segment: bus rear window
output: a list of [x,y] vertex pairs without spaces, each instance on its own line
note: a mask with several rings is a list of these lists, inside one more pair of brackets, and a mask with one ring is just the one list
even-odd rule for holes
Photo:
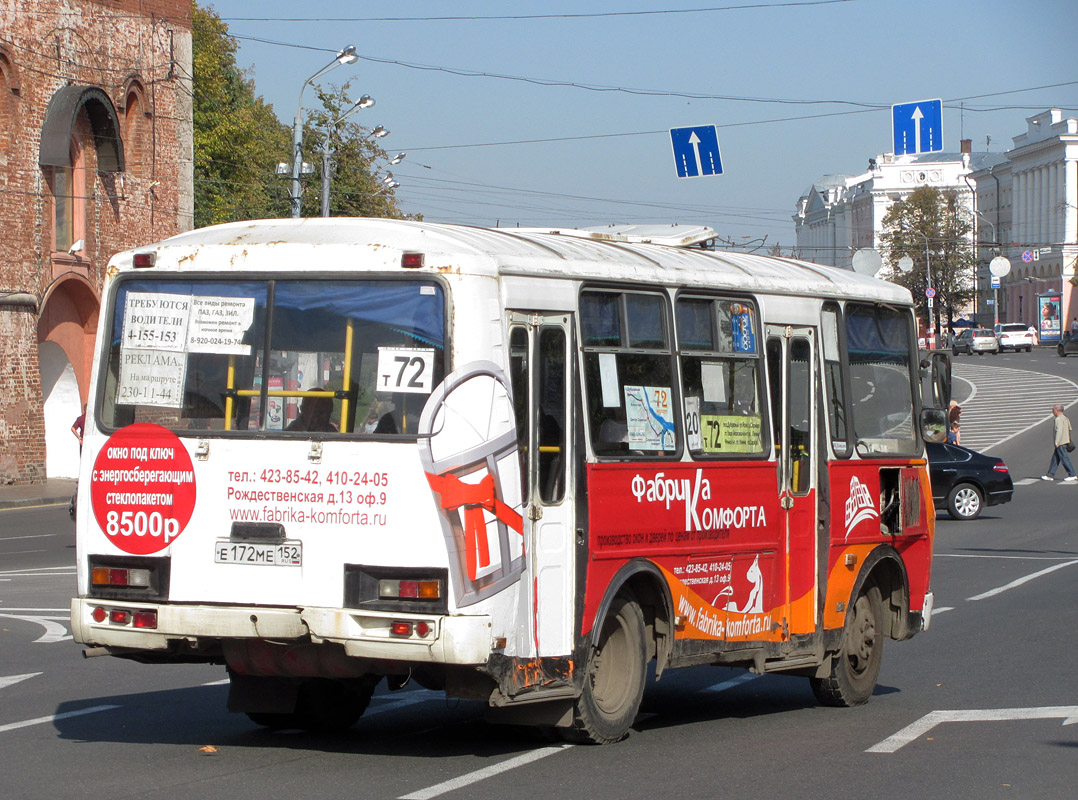
[[247,281],[136,279],[117,284],[100,422],[111,428],[138,422],[153,422],[177,431],[213,431],[391,435],[414,434],[423,404],[445,371],[445,298],[440,284],[424,281],[251,280]]

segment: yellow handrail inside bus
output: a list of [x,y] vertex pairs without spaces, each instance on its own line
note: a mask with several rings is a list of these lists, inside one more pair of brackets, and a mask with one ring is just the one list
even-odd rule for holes
[[[349,318],[346,327],[343,373],[343,389],[348,392],[350,388],[350,371],[352,356],[354,329],[353,319]],[[341,401],[340,430],[343,434],[349,432],[349,399],[346,395]]]
[[233,407],[233,398],[230,391],[234,388],[235,370],[235,356],[230,354],[228,363],[226,387],[229,391],[225,398],[225,409],[224,430],[231,430],[231,419]]

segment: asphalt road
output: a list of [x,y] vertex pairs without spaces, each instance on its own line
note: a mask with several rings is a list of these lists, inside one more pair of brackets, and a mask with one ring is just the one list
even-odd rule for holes
[[[278,798],[503,798],[516,794],[613,798],[860,798],[864,797],[1053,798],[1071,796],[1078,773],[1078,724],[1078,688],[1074,667],[1078,613],[1078,487],[1024,479],[1043,473],[1049,453],[1047,425],[1036,423],[991,450],[1006,459],[1020,485],[1012,503],[986,509],[982,519],[962,524],[940,516],[933,579],[937,608],[930,630],[905,643],[887,642],[879,687],[868,705],[850,710],[817,706],[805,679],[705,667],[671,672],[649,688],[632,736],[608,747],[567,746],[530,733],[485,724],[480,705],[409,687],[391,694],[381,687],[365,717],[345,736],[269,732],[226,710],[223,667],[138,665],[112,658],[84,659],[68,635],[67,603],[74,590],[74,530],[64,507],[0,510],[0,793],[4,798],[135,797],[247,800]],[[999,365],[1075,378],[1078,359],[1060,360],[1040,352],[998,357]]]

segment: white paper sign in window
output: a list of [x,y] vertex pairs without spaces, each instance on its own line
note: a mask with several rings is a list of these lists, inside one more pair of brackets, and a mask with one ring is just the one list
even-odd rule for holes
[[430,394],[433,387],[433,377],[435,362],[435,349],[380,347],[378,351],[377,378],[376,391],[382,392]]
[[242,341],[253,321],[255,305],[254,298],[195,296],[190,298],[192,302],[189,328],[187,334],[187,351],[193,353],[205,353],[251,355],[251,345]]
[[124,309],[121,348],[139,348],[182,352],[185,348],[192,301],[192,296],[157,293],[129,292],[126,298]]
[[117,404],[170,407],[177,408],[183,406],[187,359],[186,354],[157,349],[121,348],[116,400]]
[[704,401],[710,403],[726,403],[727,395],[725,384],[725,368],[723,363],[703,362],[701,366],[701,380],[703,388]]

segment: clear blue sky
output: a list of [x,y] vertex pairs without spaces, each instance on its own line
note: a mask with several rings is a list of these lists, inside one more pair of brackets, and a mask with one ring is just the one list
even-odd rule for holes
[[[1026,128],[1025,118],[1054,105],[1078,115],[1078,3],[1073,0],[789,0],[538,0],[447,2],[435,0],[306,0],[214,0],[210,3],[240,41],[238,60],[283,121],[291,125],[301,84],[347,44],[355,44],[362,59],[323,77],[325,86],[352,80],[350,95],[372,94],[378,104],[352,118],[367,127],[383,124],[392,134],[380,142],[391,155],[403,149],[409,157],[392,170],[402,185],[396,192],[403,209],[436,221],[495,226],[587,226],[611,223],[705,223],[735,242],[795,243],[791,216],[800,193],[824,173],[860,173],[871,156],[891,150],[891,104],[943,98],[945,150],[957,153],[960,138],[972,138],[975,151],[1004,152]],[[718,125],[724,175],[677,179],[668,129],[702,124]],[[318,104],[308,88],[304,106]]]

